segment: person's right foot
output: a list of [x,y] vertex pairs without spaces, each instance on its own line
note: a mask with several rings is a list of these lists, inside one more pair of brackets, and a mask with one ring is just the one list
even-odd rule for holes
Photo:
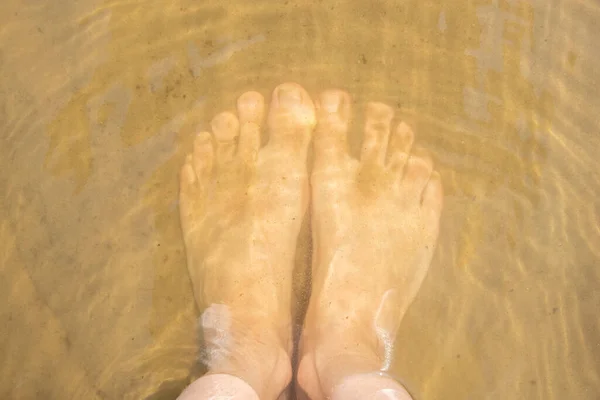
[[313,399],[329,398],[332,389],[346,377],[355,374],[382,371],[388,367],[392,344],[404,313],[413,300],[428,270],[436,243],[443,197],[440,175],[433,170],[432,159],[413,148],[414,132],[403,122],[392,131],[393,110],[382,103],[370,103],[367,109],[365,133],[360,162],[349,156],[346,143],[350,112],[350,97],[342,91],[328,91],[321,95],[317,105],[317,127],[314,138],[315,160],[312,176],[313,282],[312,294],[304,326],[298,376],[299,386]]

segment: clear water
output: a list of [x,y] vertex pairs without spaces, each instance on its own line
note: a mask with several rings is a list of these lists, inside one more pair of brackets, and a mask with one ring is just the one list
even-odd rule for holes
[[[354,95],[357,118],[367,100],[385,101],[400,108],[398,114],[416,127],[421,144],[431,149],[444,179],[447,197],[438,252],[420,294],[402,324],[392,369],[419,399],[600,399],[600,278],[599,127],[600,54],[598,50],[600,7],[594,0],[492,0],[332,1],[100,0],[56,1],[4,0],[0,6],[0,288],[0,399],[167,399],[176,397],[193,371],[197,348],[194,329],[196,317],[177,215],[177,172],[194,132],[204,126],[217,111],[232,108],[239,93],[252,88],[267,95],[278,82],[296,81],[314,93],[329,87],[341,87]],[[311,259],[305,242],[298,262]],[[351,141],[356,149],[361,133],[357,127]]]

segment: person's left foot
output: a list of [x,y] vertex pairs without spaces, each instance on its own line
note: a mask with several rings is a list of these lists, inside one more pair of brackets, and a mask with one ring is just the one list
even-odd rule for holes
[[263,399],[276,398],[291,380],[291,281],[296,242],[309,199],[306,157],[315,121],[315,110],[311,99],[303,88],[293,83],[287,83],[275,88],[267,118],[268,144],[260,149],[260,132],[263,119],[264,103],[262,96],[255,92],[246,92],[237,100],[238,115],[226,112],[217,115],[212,122],[213,135],[205,131],[197,135],[192,154],[188,155],[180,175],[180,214],[190,274],[197,303],[206,308],[201,319],[206,346],[208,373],[227,373],[245,379]]
[[[366,112],[364,137],[360,160],[355,159],[348,153],[347,136],[351,118],[351,100],[347,93],[337,90],[323,92],[317,103],[317,125],[314,138],[314,163],[311,179],[311,211],[313,238],[312,292],[304,324],[298,376],[299,386],[313,399],[330,398],[334,388],[349,376],[386,370],[389,366],[395,336],[405,312],[414,299],[429,269],[437,240],[443,195],[440,175],[434,169],[432,159],[423,151],[413,146],[414,133],[406,123],[400,123],[392,129],[393,108],[381,103],[369,103]],[[408,393],[398,385],[395,395],[387,398],[409,398]]]

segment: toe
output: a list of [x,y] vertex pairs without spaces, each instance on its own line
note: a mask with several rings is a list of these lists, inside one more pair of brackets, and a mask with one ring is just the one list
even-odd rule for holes
[[294,154],[304,154],[308,147],[310,140],[312,131],[315,125],[315,109],[312,100],[306,91],[300,86],[294,83],[286,83],[279,86],[274,90],[268,116],[269,136],[269,145],[284,145],[286,146],[293,145],[295,150]]
[[420,198],[424,188],[427,183],[428,182],[433,169],[433,161],[429,154],[425,150],[417,148],[412,151],[405,166],[401,181],[401,185],[405,186],[409,192],[413,193],[415,198]]
[[350,109],[350,98],[348,94],[339,90],[330,90],[322,93],[319,98],[316,105],[317,115],[317,125],[314,140],[315,158],[314,167],[315,171],[333,168],[338,168],[348,156],[347,145],[347,133],[351,110]]
[[202,132],[197,135],[194,141],[193,153],[192,155],[191,164],[197,179],[200,186],[205,186],[206,181],[209,179],[213,168],[214,153],[211,134],[207,132]]
[[264,100],[262,95],[256,92],[245,92],[238,100],[237,105],[240,124],[240,132],[238,148],[238,153],[242,159],[248,162],[253,162],[260,147],[260,126],[262,122],[264,114]]
[[426,212],[430,213],[433,218],[437,220],[442,209],[443,203],[443,188],[440,175],[437,171],[433,171],[427,184],[426,185],[422,195],[422,204],[423,208]]
[[226,163],[232,160],[237,148],[237,140],[239,133],[239,122],[236,116],[229,112],[222,112],[213,118],[211,125],[215,137],[217,148],[217,160],[219,164]]
[[401,122],[391,136],[388,151],[388,167],[392,172],[398,176],[402,176],[402,172],[408,160],[409,156],[414,140],[414,134],[411,128],[406,123]]
[[194,170],[193,165],[192,155],[188,155],[180,171],[179,203],[181,223],[185,233],[188,230],[190,217],[195,207],[195,201],[198,197],[198,193],[197,177]]
[[182,167],[180,171],[180,194],[184,196],[188,194],[193,189],[196,182],[196,174],[193,167],[192,160],[192,156],[187,154],[186,160]]
[[361,154],[361,160],[365,163],[372,163],[383,164],[387,150],[391,121],[393,117],[393,110],[388,106],[382,103],[373,102],[368,104],[367,108],[364,139]]
[[188,154],[184,163],[180,171],[180,187],[179,198],[180,216],[184,235],[191,231],[194,215],[201,211],[204,198],[205,190],[211,175],[213,163],[213,147],[211,133],[204,132],[197,135],[194,141],[192,154]]

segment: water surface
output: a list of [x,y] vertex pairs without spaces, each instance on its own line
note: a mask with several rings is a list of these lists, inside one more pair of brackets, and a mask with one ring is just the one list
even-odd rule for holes
[[[193,136],[218,111],[233,108],[238,95],[251,88],[267,95],[275,85],[291,79],[315,93],[330,87],[344,88],[354,96],[356,116],[351,144],[355,152],[360,144],[363,105],[369,100],[386,101],[417,129],[419,143],[431,149],[443,178],[447,195],[438,251],[420,294],[402,324],[391,369],[419,399],[600,399],[600,237],[599,116],[600,54],[598,50],[600,7],[592,0],[483,0],[458,3],[452,0],[370,1],[282,1],[103,0],[51,1],[3,0],[0,10],[0,210],[0,312],[0,397],[4,399],[168,399],[176,396],[194,372],[197,349],[194,327],[197,315],[189,283],[177,212],[177,172]],[[310,260],[305,242],[298,257],[300,265]],[[301,300],[305,289],[297,284]]]

